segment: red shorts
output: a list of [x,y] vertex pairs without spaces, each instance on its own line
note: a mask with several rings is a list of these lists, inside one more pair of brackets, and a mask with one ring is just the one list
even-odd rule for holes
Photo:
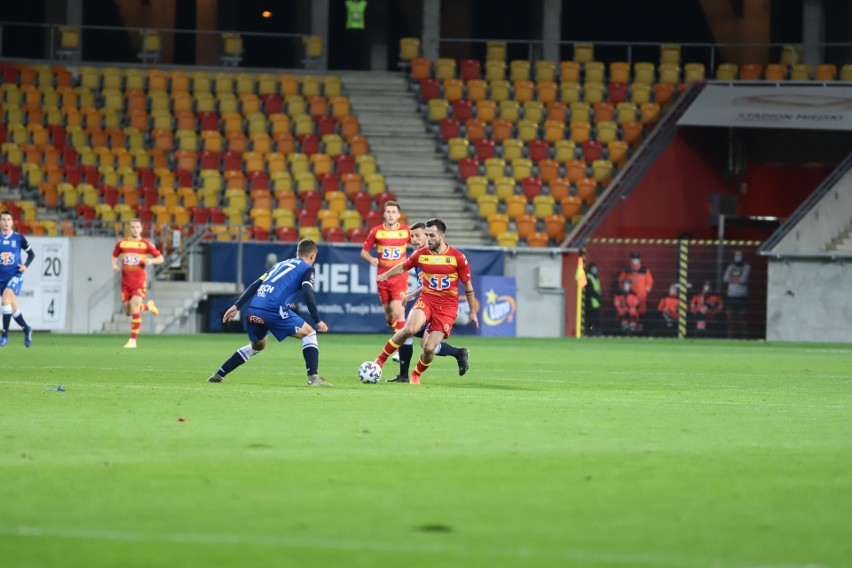
[[449,337],[458,314],[458,300],[455,298],[453,303],[443,302],[431,302],[428,296],[424,297],[421,293],[420,297],[416,302],[413,309],[421,310],[425,316],[429,332],[439,331],[443,333],[445,337]]
[[392,301],[402,301],[407,293],[409,279],[407,272],[405,274],[395,277],[383,282],[377,282],[377,288],[381,302],[384,306]]
[[146,281],[126,281],[122,280],[121,286],[122,302],[129,302],[133,296],[138,296],[144,299],[147,294],[147,290]]

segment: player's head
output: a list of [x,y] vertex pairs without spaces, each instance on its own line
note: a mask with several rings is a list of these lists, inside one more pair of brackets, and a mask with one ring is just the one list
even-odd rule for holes
[[136,239],[140,238],[142,233],[142,224],[140,219],[135,218],[128,221],[128,228],[131,238]]
[[412,245],[416,248],[422,248],[426,246],[426,242],[425,231],[426,226],[425,223],[418,222],[410,227],[410,241]]
[[12,229],[14,222],[12,214],[9,210],[4,210],[0,212],[0,230],[4,233],[9,233]]
[[386,224],[391,227],[397,225],[400,217],[400,207],[398,202],[391,200],[385,203],[383,211],[383,218]]
[[302,239],[297,246],[297,256],[307,261],[310,266],[315,262],[318,250],[318,246],[313,240],[307,239]]
[[634,266],[640,266],[641,264],[641,260],[640,253],[637,251],[633,251],[631,254],[631,264]]
[[425,224],[425,231],[427,243],[428,246],[432,252],[439,252],[444,243],[444,238],[446,231],[446,225],[442,220],[435,218],[428,220]]

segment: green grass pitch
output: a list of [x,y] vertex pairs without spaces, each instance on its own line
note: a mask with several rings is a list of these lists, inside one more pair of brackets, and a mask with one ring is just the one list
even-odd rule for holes
[[246,338],[238,335],[141,336],[137,351],[121,349],[126,337],[36,335],[34,347],[25,350],[19,332],[0,353],[0,567],[16,567],[404,566],[513,567],[565,566],[768,567],[852,567],[852,347],[711,341],[452,338],[452,343],[471,347],[471,372],[458,378],[454,359],[437,358],[420,386],[399,384],[362,385],[356,378],[357,365],[377,355],[386,336],[321,335],[321,371],[336,387],[307,388],[299,341],[273,344],[218,385],[204,381]]

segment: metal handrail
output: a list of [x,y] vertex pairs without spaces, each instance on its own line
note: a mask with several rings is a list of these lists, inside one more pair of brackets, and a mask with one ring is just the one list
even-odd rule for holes
[[184,257],[192,251],[197,244],[203,240],[206,236],[210,234],[209,226],[203,226],[201,229],[197,230],[188,238],[182,241],[180,246],[165,256],[163,263],[155,266],[154,271],[155,278],[159,276],[171,268],[174,262],[179,260],[182,261]]
[[[763,244],[757,252],[762,255],[771,255],[771,251],[815,206],[821,199],[833,189],[835,185],[852,167],[852,151],[838,165],[808,197],[782,224]],[[821,255],[844,256],[834,252]],[[818,256],[813,253],[806,253],[807,257]]]
[[604,194],[583,217],[580,222],[563,241],[562,247],[582,248],[603,220],[622,200],[627,198],[640,181],[655,159],[665,148],[676,132],[676,122],[687,108],[704,88],[705,83],[693,83],[674,101],[674,105],[661,119],[622,169],[617,173]]

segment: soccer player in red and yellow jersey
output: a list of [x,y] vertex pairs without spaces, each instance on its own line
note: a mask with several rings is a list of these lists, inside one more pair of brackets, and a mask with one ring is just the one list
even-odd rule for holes
[[[149,241],[141,238],[142,230],[142,222],[138,219],[131,219],[128,226],[130,237],[120,240],[116,245],[111,257],[113,272],[122,271],[121,286],[123,312],[131,317],[131,335],[124,348],[136,348],[136,342],[141,324],[141,312],[148,311],[157,316],[159,312],[152,299],[143,304],[143,300],[147,294],[146,285],[146,275],[145,266],[152,264],[160,264],[165,260],[159,250]],[[121,258],[121,266],[119,266],[119,258]]]
[[[423,287],[419,298],[412,309],[404,326],[386,344],[375,362],[382,366],[395,351],[428,323],[430,333],[424,338],[423,350],[409,382],[419,385],[421,375],[427,370],[435,356],[435,349],[445,338],[450,336],[458,312],[458,282],[464,285],[466,297],[472,307],[476,302],[470,272],[470,267],[464,254],[445,243],[446,224],[439,219],[430,219],[426,224],[427,247],[417,250],[408,260],[377,276],[380,282],[404,273],[415,267],[421,268],[420,278]],[[470,319],[478,328],[479,324],[475,309],[470,311]]]
[[[382,275],[407,258],[407,249],[410,239],[410,230],[408,226],[400,223],[400,207],[397,201],[389,201],[385,203],[383,214],[384,223],[372,228],[364,243],[361,253],[361,257],[377,268],[378,275]],[[397,333],[405,326],[405,310],[403,301],[407,293],[408,273],[400,273],[389,279],[377,280],[378,293],[385,312],[387,325]],[[400,348],[400,373],[398,377],[407,378],[413,351],[413,341],[410,340]],[[377,256],[373,257],[370,252],[375,245]]]

